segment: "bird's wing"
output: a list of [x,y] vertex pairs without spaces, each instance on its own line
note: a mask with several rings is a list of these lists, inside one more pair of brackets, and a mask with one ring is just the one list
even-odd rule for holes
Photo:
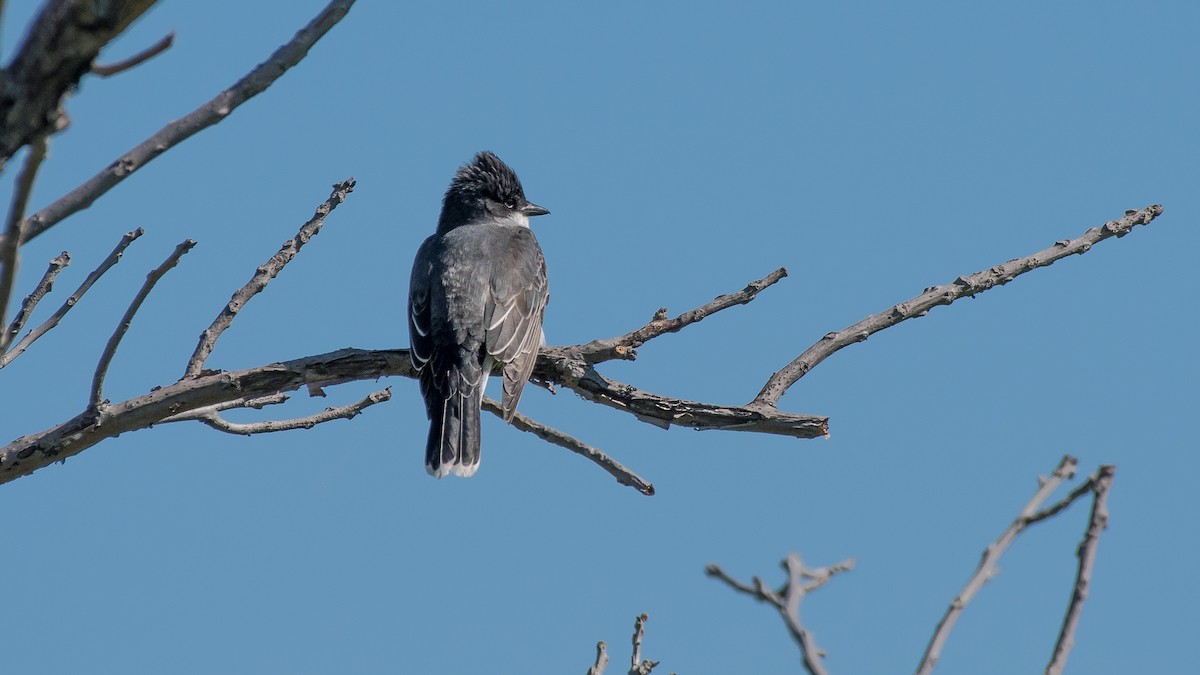
[[432,269],[433,261],[429,239],[419,249],[412,270],[408,307],[408,324],[411,344],[410,355],[413,366],[420,372],[432,357],[434,347],[431,304]]
[[541,340],[544,311],[549,297],[545,262],[540,249],[530,230],[522,229],[515,234],[513,244],[500,259],[492,280],[489,297],[485,305],[486,349],[503,367],[503,392],[501,404],[504,420],[511,421],[523,388],[533,369]]

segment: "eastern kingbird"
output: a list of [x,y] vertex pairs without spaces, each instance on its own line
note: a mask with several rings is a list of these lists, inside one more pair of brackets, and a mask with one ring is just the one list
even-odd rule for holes
[[450,473],[465,477],[473,476],[480,462],[480,425],[481,405],[488,376],[499,365],[503,376],[502,408],[504,421],[511,421],[542,342],[543,313],[549,297],[546,267],[541,249],[529,225],[529,217],[548,214],[549,210],[528,201],[516,173],[494,154],[485,150],[458,170],[445,195],[436,233],[426,239],[416,254],[411,277],[408,320],[413,365],[417,370],[430,424],[425,461],[427,471],[438,479]]

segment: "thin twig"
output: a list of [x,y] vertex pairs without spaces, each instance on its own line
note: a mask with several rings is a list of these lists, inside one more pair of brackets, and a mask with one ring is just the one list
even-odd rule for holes
[[[653,485],[600,450],[551,427],[540,423],[518,412],[513,417],[511,422],[514,427],[522,431],[529,432],[550,443],[569,450],[595,463],[615,478],[620,484],[632,487],[645,495],[651,496],[656,493]],[[486,396],[483,400],[483,409],[503,418],[503,413],[499,403]]]
[[196,243],[194,240],[188,239],[179,244],[160,266],[150,272],[105,346],[95,371],[91,388],[89,410],[97,411],[103,406],[103,383],[109,367],[121,340],[128,329],[136,312],[162,276],[177,264],[180,258],[194,247]]
[[1038,511],[1025,519],[1026,526],[1037,523],[1057,515],[1083,496],[1093,491],[1098,477],[1094,474],[1077,486],[1061,499],[1053,504]]
[[786,268],[779,268],[763,278],[750,283],[743,289],[734,293],[720,295],[710,302],[683,313],[674,319],[668,319],[666,307],[659,309],[649,323],[640,328],[620,336],[604,340],[597,340],[578,346],[579,356],[590,365],[615,359],[636,360],[636,348],[653,339],[666,333],[674,333],[715,313],[734,306],[748,304],[762,291],[787,276]]
[[198,344],[187,364],[184,377],[195,377],[201,372],[218,338],[232,323],[238,313],[250,299],[265,289],[268,284],[296,255],[303,246],[321,230],[326,216],[340,204],[354,188],[356,182],[351,178],[334,185],[330,197],[319,206],[311,219],[303,225],[292,239],[285,241],[279,251],[258,268],[250,280],[232,295],[231,299],[200,337]]
[[1074,644],[1074,637],[1089,590],[1100,535],[1107,526],[1109,515],[1107,504],[1107,499],[1115,473],[1115,466],[1103,465],[1093,477],[1094,489],[1093,506],[1084,536],[1077,549],[1078,566],[1071,599],[1050,661],[1045,671],[1046,675],[1061,675],[1065,667],[1071,650]]
[[124,234],[116,246],[97,268],[90,273],[76,290],[50,318],[42,324],[32,330],[13,347],[0,356],[0,368],[4,367],[20,355],[42,336],[57,325],[70,309],[74,307],[98,279],[120,260],[123,252],[130,244],[144,233],[142,227]]
[[855,562],[852,558],[827,568],[807,569],[798,553],[791,553],[781,563],[788,576],[787,583],[778,590],[769,589],[760,577],[753,577],[752,584],[747,584],[737,581],[716,564],[709,564],[706,569],[706,575],[719,579],[738,592],[749,595],[759,601],[766,602],[776,608],[794,640],[800,648],[802,663],[810,675],[827,675],[821,660],[826,655],[817,645],[815,639],[800,620],[799,609],[802,600],[808,593],[825,585],[836,575],[854,569]]
[[[1020,533],[1031,524],[1045,519],[1040,510],[1041,506],[1055,491],[1061,483],[1074,475],[1077,464],[1076,458],[1066,454],[1049,478],[1040,479],[1038,489],[1014,520],[998,539],[986,548],[976,569],[967,583],[951,603],[937,626],[925,651],[917,671],[917,675],[928,675],[935,668],[950,633],[963,611],[985,584],[998,573],[997,565],[1000,558]],[[1051,507],[1055,514],[1063,509]]]
[[[38,169],[46,156],[48,143],[47,136],[36,136],[31,144],[22,170],[15,183],[12,200],[3,235],[0,239],[0,326],[5,323],[19,263],[19,250],[24,241],[24,219],[29,197],[32,191]],[[0,335],[0,351],[6,346],[5,337]]]
[[97,64],[93,63],[90,70],[92,74],[102,77],[109,77],[133,68],[167,50],[173,45],[175,33],[172,31],[157,42],[141,52],[124,60],[108,65]]
[[195,421],[210,415],[214,415],[224,410],[244,408],[260,410],[269,405],[279,405],[290,399],[287,394],[280,392],[266,396],[250,397],[242,397],[181,413],[163,419],[159,423],[166,423],[186,421]]
[[[252,423],[234,423],[222,418],[214,412],[199,415],[192,413],[196,420],[216,430],[237,435],[250,435],[300,429],[309,429],[319,424],[339,419],[351,419],[357,416],[367,407],[389,400],[391,396],[390,388],[374,392],[360,400],[344,406],[326,408],[322,412],[299,418],[284,420],[275,420]],[[177,421],[170,419],[164,421]]]
[[607,667],[609,661],[605,642],[601,641],[597,643],[597,654],[594,664],[587,670],[587,675],[603,675],[604,671]]
[[51,260],[45,273],[33,291],[23,299],[20,307],[13,320],[4,333],[0,335],[0,356],[4,353],[8,347],[24,327],[32,313],[43,298],[52,288],[54,280],[61,271],[70,264],[70,254],[64,250],[60,255]]
[[770,377],[750,407],[775,407],[785,392],[815,366],[844,347],[866,340],[870,335],[909,319],[923,316],[936,306],[947,305],[963,297],[971,297],[1008,282],[1026,272],[1045,266],[1070,255],[1085,253],[1095,244],[1111,237],[1121,237],[1130,232],[1135,225],[1147,225],[1163,212],[1162,205],[1151,205],[1139,211],[1127,211],[1123,217],[1087,231],[1077,239],[1058,241],[1052,246],[1027,257],[1013,260],[967,276],[961,276],[950,284],[928,288],[922,294],[879,313],[871,315],[844,329],[827,334],[784,367]]
[[334,0],[290,40],[236,83],[184,117],[170,122],[156,133],[115,160],[87,181],[27,219],[26,239],[31,240],[71,215],[90,206],[94,201],[129,176],[169,149],[197,133],[220,122],[239,106],[265,90],[287,71],[305,57],[314,44],[346,15],[355,0]]

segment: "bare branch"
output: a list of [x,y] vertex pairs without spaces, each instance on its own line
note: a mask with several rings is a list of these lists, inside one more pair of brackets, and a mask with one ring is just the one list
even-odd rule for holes
[[1107,499],[1115,473],[1115,466],[1103,465],[1093,477],[1094,489],[1093,507],[1083,539],[1077,548],[1078,566],[1071,600],[1050,661],[1045,671],[1046,675],[1061,675],[1065,667],[1071,650],[1074,644],[1074,635],[1078,625],[1084,603],[1088,595],[1100,535],[1107,526],[1109,515],[1107,504]]
[[[90,68],[99,51],[153,4],[155,0],[115,0],[99,3],[76,0],[50,0],[39,14],[5,72],[4,90],[0,97],[0,167],[21,148],[40,136],[47,136],[66,127],[67,120],[62,108],[63,99]],[[27,226],[27,237],[34,236]]]
[[648,619],[648,615],[644,613],[636,617],[634,631],[632,639],[632,643],[631,666],[629,671],[629,675],[649,675],[653,669],[659,662],[641,658],[642,643],[644,638],[644,627],[645,623]]
[[156,133],[111,163],[90,179],[29,218],[26,224],[26,239],[31,240],[71,215],[88,207],[98,198],[133,173],[169,149],[197,133],[225,119],[234,109],[265,90],[289,69],[305,57],[313,45],[346,15],[355,0],[334,0],[288,42],[275,51],[270,57],[229,88],[184,117],[169,123]]
[[93,64],[90,70],[92,74],[102,77],[109,77],[133,68],[171,48],[176,34],[172,31],[157,42],[141,52],[131,57],[110,65]]
[[[198,415],[193,418],[214,429],[236,435],[250,435],[300,429],[309,429],[319,424],[339,419],[351,419],[357,416],[366,408],[391,399],[390,388],[374,392],[356,402],[341,407],[330,407],[319,413],[299,418],[275,421],[266,421],[254,423],[233,423],[222,418],[214,412]],[[255,407],[249,403],[247,407]],[[261,398],[254,401],[260,402]]]
[[604,671],[607,667],[608,663],[608,657],[605,642],[601,641],[597,643],[597,654],[595,662],[588,670],[586,675],[603,675]]
[[1007,282],[1026,272],[1049,265],[1067,256],[1085,253],[1095,244],[1111,237],[1121,237],[1130,232],[1135,225],[1147,225],[1164,211],[1162,205],[1151,205],[1139,211],[1127,211],[1123,217],[1087,231],[1077,239],[1059,241],[1052,246],[1027,257],[1013,260],[967,276],[961,276],[950,284],[928,288],[921,294],[880,313],[869,316],[845,329],[827,334],[783,368],[771,376],[749,407],[775,407],[785,392],[815,366],[842,348],[865,340],[874,333],[909,319],[923,316],[936,306],[950,304],[961,297],[971,297]]
[[[649,615],[643,613],[636,618],[632,640],[631,665],[627,675],[649,675],[660,662],[642,658],[642,644],[644,637],[644,627]],[[609,662],[606,643],[602,641],[597,644],[597,653],[595,664],[588,669],[587,675],[602,675]]]
[[[517,429],[531,433],[548,442],[576,453],[595,463],[615,478],[618,483],[631,487],[648,496],[654,495],[655,490],[653,485],[601,451],[577,439],[517,412],[513,417],[511,423]],[[503,412],[498,403],[486,396],[483,400],[483,409],[503,418]]]
[[577,356],[590,365],[616,359],[636,360],[636,348],[652,339],[667,333],[674,333],[715,313],[734,306],[748,304],[762,291],[787,276],[786,268],[779,268],[762,279],[752,282],[740,291],[719,296],[710,302],[684,313],[673,319],[667,319],[667,308],[660,308],[649,323],[643,327],[620,336],[604,340],[596,340],[579,346]]
[[290,262],[304,245],[321,230],[326,216],[341,203],[354,188],[356,182],[352,178],[334,185],[330,197],[318,207],[312,218],[304,224],[293,238],[284,242],[280,250],[265,263],[257,268],[256,272],[244,286],[235,292],[225,307],[201,335],[197,346],[186,367],[184,377],[193,377],[200,373],[218,338],[232,323],[238,313],[250,299],[266,288],[267,284]]
[[69,310],[73,308],[98,279],[120,260],[123,252],[130,244],[144,233],[142,227],[125,234],[113,250],[94,271],[90,273],[76,290],[48,320],[33,330],[8,351],[0,356],[0,368],[4,367],[30,347],[35,341],[57,325]]
[[148,427],[172,416],[227,401],[244,398],[250,399],[296,389],[306,385],[327,386],[355,380],[375,379],[385,374],[416,378],[407,350],[371,351],[349,349],[296,360],[271,364],[243,371],[223,372],[182,380],[171,385],[153,388],[149,393],[121,402],[109,404],[97,411],[86,410],[63,423],[38,433],[21,437],[0,448],[0,483],[7,482],[55,462],[68,458],[104,440],[131,431]]
[[706,574],[722,581],[738,592],[749,595],[758,600],[763,601],[767,600],[766,595],[759,592],[761,585],[761,581],[757,577],[753,577],[754,585],[745,584],[736,580],[723,570],[719,565],[713,563],[706,566]]
[[1070,455],[1065,455],[1049,478],[1040,479],[1038,490],[1000,537],[986,548],[976,569],[966,585],[954,599],[940,621],[927,647],[917,671],[918,675],[928,675],[935,667],[951,631],[964,609],[988,581],[998,573],[997,563],[999,559],[1015,539],[1038,515],[1041,504],[1051,496],[1061,483],[1074,475],[1078,461]]
[[1026,526],[1034,524],[1053,517],[1067,508],[1076,501],[1085,495],[1094,491],[1097,475],[1092,475],[1057,502],[1036,512],[1025,519]]
[[824,437],[828,435],[828,417],[783,412],[771,407],[727,406],[672,398],[648,392],[603,376],[592,367],[574,356],[574,347],[546,347],[541,350],[534,373],[537,378],[569,388],[587,400],[635,415],[639,420],[666,429],[672,424],[702,430],[728,430],[775,434],[801,438]]
[[826,655],[817,645],[812,635],[803,625],[799,616],[799,606],[806,594],[825,585],[837,574],[852,570],[855,564],[854,560],[850,559],[829,567],[813,569],[807,569],[798,553],[791,553],[780,563],[789,576],[786,584],[778,591],[769,589],[760,578],[754,576],[752,585],[736,581],[717,564],[708,564],[706,574],[722,581],[738,592],[749,595],[762,602],[766,602],[776,608],[801,652],[802,663],[810,675],[826,675],[821,659]]
[[91,390],[89,410],[94,411],[99,410],[103,404],[103,383],[112,359],[121,340],[128,329],[136,312],[162,276],[177,264],[180,258],[194,247],[196,243],[194,240],[188,239],[179,244],[161,265],[150,272],[105,346],[95,371]]
[[269,405],[278,405],[287,401],[290,397],[282,392],[268,395],[256,397],[243,397],[223,402],[171,416],[161,420],[160,423],[167,423],[185,421],[195,421],[225,410],[241,408],[246,408],[260,410]]
[[[0,448],[0,484],[30,473],[61,459],[72,456],[101,441],[129,431],[148,427],[172,416],[234,399],[253,398],[296,389],[303,386],[319,388],[356,380],[372,380],[382,376],[416,377],[408,350],[343,350],[237,371],[206,373],[155,389],[147,394],[106,406],[99,416],[93,413],[82,413],[52,428],[20,438]],[[695,428],[737,428],[744,431],[770,431],[789,418],[803,418],[782,413],[777,419],[744,409],[695,404],[707,412],[686,421]],[[626,390],[625,394],[613,390],[614,402],[624,395],[632,401],[627,411],[636,413],[656,401],[669,410],[687,410],[691,402],[661,397],[608,380],[609,386]],[[569,364],[558,370],[559,362],[542,355],[535,371],[539,377],[582,391]],[[741,414],[749,423],[741,427],[729,427],[727,421]],[[720,427],[704,426],[710,423],[721,423]]]
[[[23,226],[28,200],[32,190],[37,172],[46,155],[48,143],[46,136],[38,136],[33,139],[23,168],[15,184],[10,209],[3,234],[0,238],[0,326],[5,322],[19,263],[19,249],[24,240],[24,231]],[[0,336],[0,351],[7,345],[4,336]]]
[[53,283],[59,272],[70,264],[70,255],[65,251],[51,260],[47,269],[42,278],[31,293],[22,301],[21,306],[10,325],[4,333],[0,335],[0,356],[21,331],[30,316],[45,295],[51,290]]

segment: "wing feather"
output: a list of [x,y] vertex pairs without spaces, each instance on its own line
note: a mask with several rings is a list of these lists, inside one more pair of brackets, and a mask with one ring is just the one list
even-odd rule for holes
[[501,405],[504,419],[509,422],[514,414],[524,386],[531,374],[542,338],[542,326],[545,308],[548,300],[548,288],[545,264],[540,250],[530,234],[530,246],[522,250],[507,274],[499,275],[490,287],[486,313],[488,317],[485,343],[487,352],[502,366],[503,390]]

